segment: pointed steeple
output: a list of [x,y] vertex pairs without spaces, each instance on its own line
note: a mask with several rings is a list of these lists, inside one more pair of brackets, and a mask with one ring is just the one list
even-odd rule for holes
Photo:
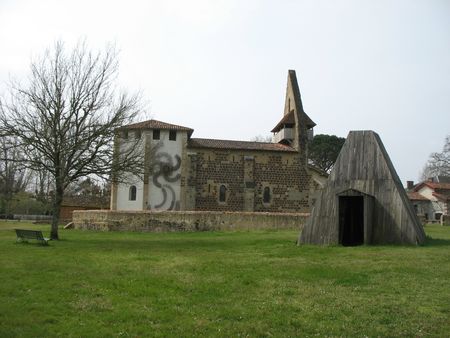
[[284,115],[289,114],[292,110],[294,113],[303,112],[303,107],[297,79],[295,70],[289,70],[288,75],[286,93]]
[[302,162],[306,162],[308,137],[308,130],[312,129],[316,125],[308,116],[304,111],[295,70],[289,70],[288,75],[285,100],[284,114],[282,118],[272,131],[275,135],[274,137],[277,142],[286,143],[297,149],[302,156]]

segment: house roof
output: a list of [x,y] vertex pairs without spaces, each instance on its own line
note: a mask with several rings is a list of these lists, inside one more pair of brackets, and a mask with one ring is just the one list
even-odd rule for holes
[[[295,124],[295,121],[294,110],[292,110],[287,114],[283,116],[283,117],[278,123],[271,131],[272,132],[277,132],[282,129],[284,125],[291,125]],[[304,113],[304,114],[306,121],[306,125],[308,129],[312,128],[316,125],[306,113]]]
[[127,125],[120,128],[118,129],[153,129],[172,130],[187,131],[189,135],[190,136],[191,136],[194,130],[194,129],[178,125],[168,123],[152,119],[150,120],[144,121]]
[[450,201],[450,194],[442,194],[435,192],[433,192],[432,195],[438,199],[444,201]]
[[425,181],[418,184],[414,187],[414,191],[417,191],[421,189],[422,187],[427,186],[432,189],[435,190],[449,190],[450,193],[450,183],[442,183],[427,181]]
[[428,201],[428,199],[419,193],[417,192],[407,192],[407,197],[408,195],[409,200],[424,201]]
[[295,149],[289,146],[277,143],[256,142],[248,141],[221,140],[216,139],[191,138],[188,142],[188,148],[210,148],[217,149],[240,150],[267,151],[290,152],[297,152]]

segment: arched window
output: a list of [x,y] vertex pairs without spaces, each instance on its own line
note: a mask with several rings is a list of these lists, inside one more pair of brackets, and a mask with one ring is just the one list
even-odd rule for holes
[[226,200],[226,189],[225,185],[221,185],[219,189],[219,202],[225,202]]
[[131,201],[135,201],[136,199],[137,192],[136,185],[135,187],[134,185],[129,188],[129,200]]
[[270,189],[269,187],[265,187],[263,191],[263,203],[267,203],[266,204],[270,203],[271,199],[271,194]]

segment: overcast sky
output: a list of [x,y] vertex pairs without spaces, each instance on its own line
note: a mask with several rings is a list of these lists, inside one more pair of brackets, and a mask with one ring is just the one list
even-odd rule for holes
[[268,135],[282,116],[288,68],[296,70],[305,111],[317,124],[314,134],[333,134],[345,137],[350,130],[373,130],[379,133],[402,181],[416,180],[430,153],[442,150],[445,136],[450,134],[450,0],[327,1],[251,0],[186,0],[146,1],[44,0],[36,1],[0,0],[0,91],[4,91],[4,83],[11,77],[22,79],[28,74],[30,61],[61,38],[70,48],[79,38],[86,38],[91,49],[102,49],[109,42],[115,42],[120,50],[120,85],[132,92],[142,90],[148,103],[148,117],[193,128],[195,137],[247,140],[257,135]]

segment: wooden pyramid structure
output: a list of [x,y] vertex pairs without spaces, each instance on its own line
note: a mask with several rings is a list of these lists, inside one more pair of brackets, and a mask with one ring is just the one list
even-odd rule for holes
[[374,131],[351,131],[348,136],[329,177],[315,204],[310,217],[299,237],[298,244],[342,245],[347,246],[366,244],[422,244],[425,239],[425,234],[422,226],[410,202],[379,136]]

